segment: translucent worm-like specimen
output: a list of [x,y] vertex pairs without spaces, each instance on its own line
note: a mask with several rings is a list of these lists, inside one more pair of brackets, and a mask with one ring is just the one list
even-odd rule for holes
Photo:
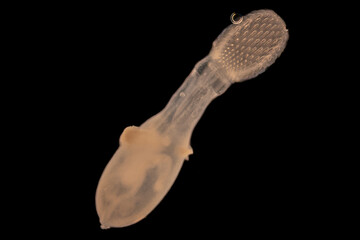
[[184,161],[193,152],[190,146],[190,140],[193,130],[206,108],[212,100],[225,92],[231,84],[253,78],[266,70],[284,50],[289,35],[284,22],[277,14],[270,10],[258,10],[250,13],[235,22],[233,14],[231,18],[233,23],[224,30],[214,42],[210,54],[197,63],[192,71],[163,110],[146,121],[139,127],[132,126],[125,129],[120,137],[120,146],[106,167],[100,179],[96,193],[96,208],[103,228],[128,226],[139,221],[148,215],[159,203],[170,189],[178,174]]

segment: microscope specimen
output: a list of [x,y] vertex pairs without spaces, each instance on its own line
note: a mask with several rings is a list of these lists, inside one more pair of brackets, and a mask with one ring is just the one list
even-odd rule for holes
[[210,53],[196,64],[193,70],[173,96],[163,110],[146,121],[140,127],[132,126],[125,128],[120,137],[120,145],[105,169],[100,179],[96,193],[96,207],[102,228],[123,227],[136,223],[146,217],[160,202],[170,189],[178,175],[184,161],[193,151],[190,145],[190,139],[195,126],[211,101],[225,92],[233,83],[240,82],[253,78],[263,72],[278,58],[285,48],[288,38],[288,31],[284,22],[273,10],[256,10],[235,21],[234,14],[230,17],[232,24],[225,28],[213,43]]

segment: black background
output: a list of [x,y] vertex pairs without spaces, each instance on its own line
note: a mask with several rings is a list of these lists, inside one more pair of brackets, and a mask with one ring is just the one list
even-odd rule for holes
[[[314,82],[309,72],[316,59],[310,58],[306,31],[310,30],[302,9],[291,1],[279,4],[242,2],[232,3],[216,2],[199,5],[169,1],[161,4],[149,3],[106,4],[102,3],[62,4],[18,6],[22,12],[8,21],[16,23],[13,34],[14,53],[9,61],[19,61],[23,67],[15,71],[10,84],[24,100],[19,103],[20,115],[18,127],[25,130],[25,134],[15,136],[16,142],[28,141],[24,148],[29,161],[21,168],[32,176],[18,184],[29,192],[20,201],[20,211],[26,226],[32,226],[29,231],[39,234],[74,236],[90,235],[104,239],[136,239],[140,237],[209,236],[216,234],[232,236],[252,236],[305,235],[322,224],[327,204],[321,196],[328,187],[318,173],[324,171],[323,161],[311,150],[320,148],[317,138],[322,132],[313,116],[323,109],[312,103]],[[255,79],[234,85],[210,104],[193,132],[191,144],[195,152],[184,165],[173,187],[156,209],[139,223],[122,229],[101,230],[95,208],[95,191],[101,173],[118,146],[118,139],[124,128],[131,125],[139,125],[162,109],[199,60],[210,52],[212,42],[230,22],[229,18],[233,11],[244,15],[253,10],[271,8],[285,20],[290,36],[287,47],[279,59],[265,72]],[[309,135],[308,128],[317,129]]]

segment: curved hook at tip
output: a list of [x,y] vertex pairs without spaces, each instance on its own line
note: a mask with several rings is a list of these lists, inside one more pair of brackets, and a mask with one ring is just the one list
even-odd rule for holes
[[[230,19],[233,24],[239,24],[243,21],[243,17],[241,15],[234,12],[234,13],[231,14]],[[235,20],[235,16],[237,19],[238,20]]]

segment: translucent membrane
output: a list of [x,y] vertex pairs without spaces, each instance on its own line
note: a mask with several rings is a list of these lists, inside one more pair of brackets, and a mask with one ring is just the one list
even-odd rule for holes
[[96,206],[102,228],[117,227],[123,227],[136,223],[148,215],[159,203],[170,189],[178,174],[184,161],[193,152],[190,146],[190,138],[196,124],[211,101],[218,96],[224,93],[233,82],[240,82],[255,77],[271,65],[284,49],[288,38],[288,32],[282,19],[271,10],[259,10],[251,13],[234,22],[224,30],[214,42],[210,54],[197,63],[191,73],[173,96],[163,110],[143,123],[140,127],[133,126],[125,128],[120,138],[120,146],[106,167],[100,179],[96,193]]

